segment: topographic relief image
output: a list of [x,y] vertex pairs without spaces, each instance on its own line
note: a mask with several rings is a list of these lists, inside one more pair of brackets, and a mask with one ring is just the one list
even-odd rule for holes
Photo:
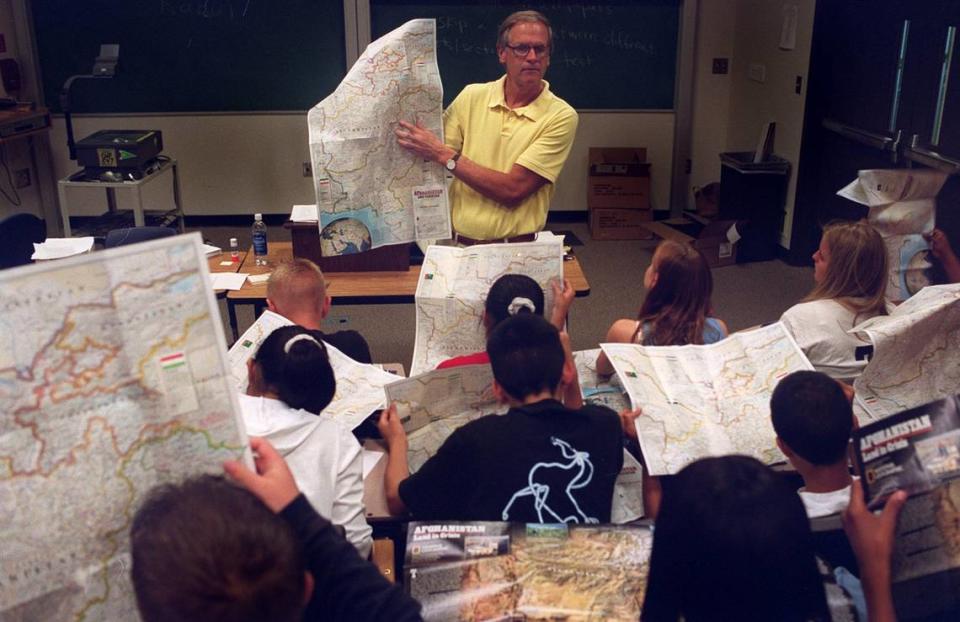
[[209,283],[199,235],[174,237],[0,273],[0,441],[0,620],[132,620],[138,618],[129,581],[128,529],[135,510],[152,486],[202,472],[221,473],[223,460],[242,457],[246,445],[226,361],[221,323]]
[[643,602],[649,569],[652,534],[648,526],[567,527],[562,525],[529,525],[511,524],[511,538],[509,554],[452,562],[445,562],[407,570],[410,593],[422,603],[424,620],[432,621],[467,621],[512,620],[545,621],[562,620],[570,622],[638,620]]
[[643,408],[643,415],[636,419],[637,433],[651,475],[674,474],[692,461],[705,457],[732,454],[750,455],[768,464],[785,460],[777,448],[769,411],[770,396],[780,379],[795,371],[813,368],[782,324],[777,323],[759,329],[737,333],[715,344],[659,347],[630,344],[602,344],[634,406]]
[[431,19],[418,19],[407,23],[370,44],[335,91],[308,112],[310,147],[324,256],[350,254],[386,245],[422,240],[450,238],[451,231],[443,168],[408,153],[397,144],[395,132],[399,120],[420,124],[442,138],[442,85],[436,58],[436,21]]

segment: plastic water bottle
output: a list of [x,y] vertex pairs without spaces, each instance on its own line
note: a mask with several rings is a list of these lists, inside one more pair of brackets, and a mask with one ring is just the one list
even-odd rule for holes
[[229,241],[231,263],[239,263],[240,261],[238,242],[237,238],[230,238]]
[[267,265],[267,255],[268,251],[267,236],[267,228],[262,219],[262,213],[255,213],[255,221],[252,227],[252,236],[255,259],[255,265],[262,266]]

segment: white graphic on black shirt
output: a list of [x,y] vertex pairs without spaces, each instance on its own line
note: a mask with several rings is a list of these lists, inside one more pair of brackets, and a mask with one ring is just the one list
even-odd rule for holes
[[[551,437],[551,443],[559,448],[564,458],[569,461],[565,463],[557,462],[537,463],[531,469],[528,475],[528,485],[514,493],[501,514],[504,521],[510,520],[509,514],[514,502],[523,497],[533,497],[534,508],[540,522],[585,523],[599,523],[597,518],[587,516],[580,507],[572,491],[586,487],[591,482],[594,469],[588,452],[577,451],[568,443],[555,437]],[[557,514],[548,503],[551,490],[549,485],[537,482],[537,472],[546,469],[557,469],[574,472],[572,477],[564,489],[567,499],[573,506],[577,513],[562,517]],[[544,511],[552,520],[544,521]]]

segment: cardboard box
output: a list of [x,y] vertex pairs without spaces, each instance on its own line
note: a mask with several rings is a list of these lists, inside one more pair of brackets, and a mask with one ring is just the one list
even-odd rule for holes
[[646,162],[646,148],[589,148],[589,160],[587,206],[591,210],[597,208],[647,210],[651,209],[650,196],[650,164]]
[[711,267],[719,267],[736,263],[737,246],[736,242],[740,237],[735,231],[731,232],[731,228],[736,224],[736,220],[701,221],[685,218],[679,218],[645,223],[644,227],[661,238],[674,240],[686,244],[690,244],[702,252]]
[[643,225],[652,220],[653,214],[651,210],[594,208],[589,210],[589,227],[592,239],[597,240],[634,240],[653,239],[653,234]]

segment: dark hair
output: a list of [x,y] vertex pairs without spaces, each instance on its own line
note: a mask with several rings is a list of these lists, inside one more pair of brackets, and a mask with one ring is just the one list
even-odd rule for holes
[[154,488],[134,516],[130,534],[132,562],[131,576],[140,614],[144,622],[193,621],[212,621],[299,620],[304,604],[304,582],[305,564],[298,539],[292,529],[252,494],[219,477],[205,475],[177,484],[166,484]]
[[704,325],[711,308],[711,300],[713,284],[710,268],[700,251],[689,245],[666,239],[659,244],[654,254],[654,269],[658,275],[656,283],[647,294],[638,315],[638,330],[643,329],[642,344],[647,345],[673,345],[702,344]]
[[[544,312],[544,293],[542,288],[535,280],[528,276],[520,274],[506,274],[497,279],[489,289],[485,303],[485,311],[490,331],[510,316],[509,308],[516,298],[525,298],[531,301],[535,308],[533,313],[542,316]],[[516,313],[532,313],[528,308],[520,308]]]
[[522,314],[505,319],[493,331],[487,341],[487,350],[495,380],[512,398],[521,399],[544,390],[554,391],[560,383],[565,357],[557,329],[541,316],[530,314]]
[[844,458],[852,432],[853,420],[852,407],[839,384],[824,373],[812,371],[797,371],[785,377],[777,384],[771,398],[770,407],[773,426],[778,436],[800,457],[815,465],[832,465]]
[[[254,361],[258,366],[264,382],[285,403],[292,408],[302,409],[318,415],[332,400],[336,391],[336,381],[320,331],[306,329],[300,326],[285,326],[275,330],[264,340],[254,356]],[[299,334],[311,337],[299,339],[287,346],[288,342]]]
[[665,489],[654,535],[648,585],[641,620],[676,620],[681,616],[689,622],[704,620],[830,620],[826,599],[814,554],[813,539],[800,497],[783,479],[755,459],[741,456],[702,459],[682,469]]

